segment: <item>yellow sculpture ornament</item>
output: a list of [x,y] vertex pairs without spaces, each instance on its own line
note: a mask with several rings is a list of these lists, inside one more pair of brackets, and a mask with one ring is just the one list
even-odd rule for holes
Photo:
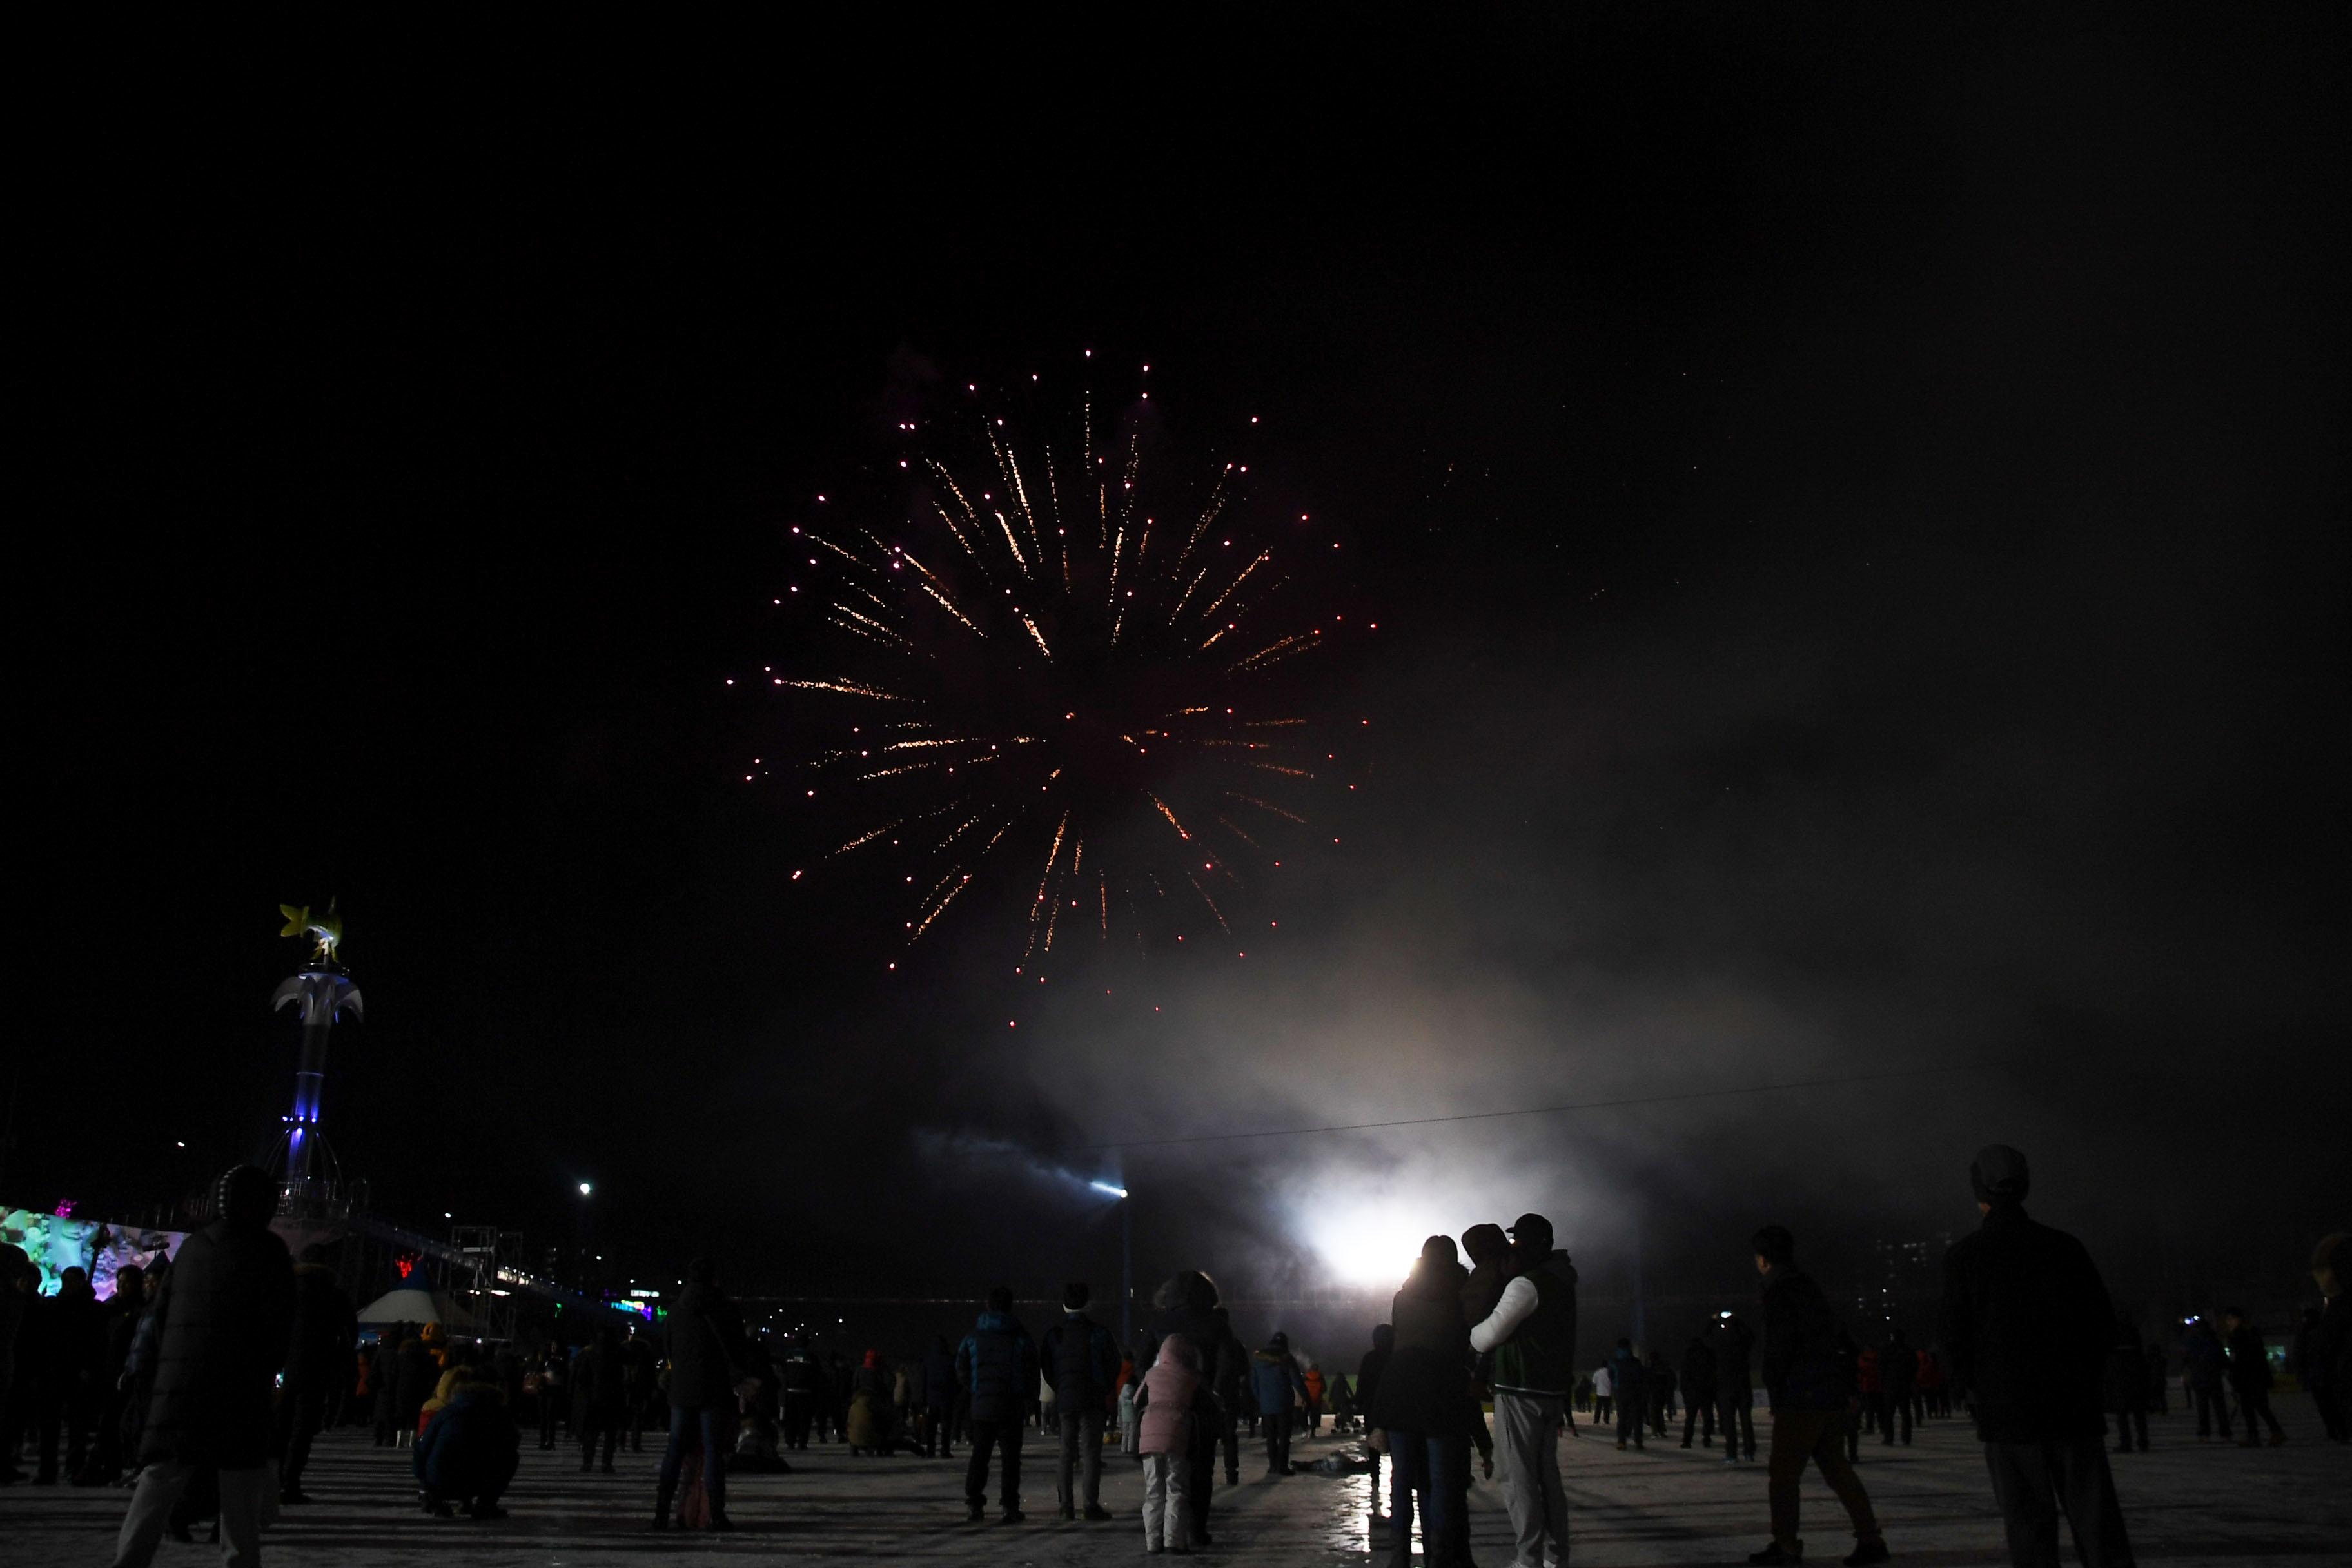
[[287,922],[279,934],[289,937],[309,934],[315,942],[311,963],[323,965],[334,963],[343,934],[343,927],[335,900],[331,899],[329,909],[323,915],[314,919],[308,906],[299,907],[280,904],[279,909]]

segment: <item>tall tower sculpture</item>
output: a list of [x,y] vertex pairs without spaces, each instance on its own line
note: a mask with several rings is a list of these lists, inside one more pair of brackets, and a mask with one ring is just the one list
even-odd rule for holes
[[282,1155],[281,1194],[289,1215],[315,1215],[333,1200],[340,1179],[319,1129],[325,1068],[331,1028],[346,1010],[356,1020],[363,1018],[363,997],[338,959],[343,924],[332,900],[326,914],[314,918],[308,907],[279,906],[287,922],[280,935],[310,937],[314,947],[309,963],[276,989],[273,1010],[298,1004],[301,1035],[293,1107],[279,1145]]

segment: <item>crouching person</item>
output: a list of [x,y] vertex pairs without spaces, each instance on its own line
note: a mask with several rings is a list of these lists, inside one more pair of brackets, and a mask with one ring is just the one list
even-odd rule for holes
[[519,1464],[520,1433],[498,1384],[477,1367],[467,1366],[450,1388],[446,1401],[415,1443],[414,1467],[425,1511],[448,1518],[461,1506],[471,1518],[488,1520],[506,1517],[499,1503]]

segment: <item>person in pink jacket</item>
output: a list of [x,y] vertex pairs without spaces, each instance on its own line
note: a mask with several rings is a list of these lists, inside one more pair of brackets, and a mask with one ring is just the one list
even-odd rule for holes
[[1185,1336],[1172,1334],[1164,1339],[1154,1364],[1144,1377],[1135,1403],[1139,1421],[1139,1447],[1145,1476],[1144,1520],[1147,1554],[1190,1552],[1190,1477],[1188,1458],[1192,1437],[1192,1407],[1201,1384],[1199,1352]]

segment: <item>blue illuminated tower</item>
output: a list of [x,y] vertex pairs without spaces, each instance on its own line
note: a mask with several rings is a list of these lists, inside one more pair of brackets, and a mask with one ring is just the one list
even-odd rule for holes
[[309,912],[287,910],[289,921],[317,937],[311,962],[279,985],[273,996],[274,1010],[298,1003],[301,1035],[293,1106],[282,1140],[281,1193],[289,1214],[316,1213],[334,1198],[335,1173],[320,1131],[323,1082],[331,1031],[346,1012],[355,1020],[364,1017],[362,994],[336,957],[341,924],[331,913],[325,921],[303,926]]

